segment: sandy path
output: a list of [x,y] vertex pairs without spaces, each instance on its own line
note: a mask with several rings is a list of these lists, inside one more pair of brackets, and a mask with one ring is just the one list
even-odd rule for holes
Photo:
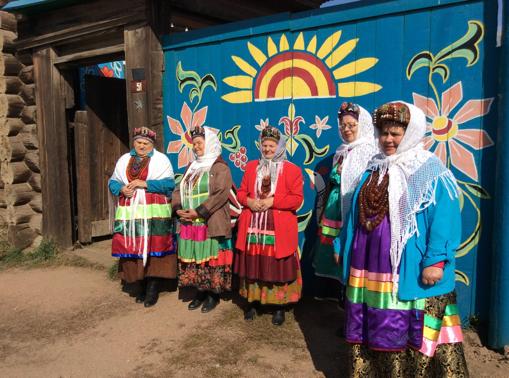
[[[252,323],[243,322],[242,313],[235,301],[223,301],[215,311],[209,314],[189,311],[176,292],[164,292],[155,308],[146,309],[120,290],[120,283],[107,280],[105,272],[83,268],[60,267],[48,269],[13,270],[0,272],[0,377],[222,377],[331,377],[346,376],[347,350],[345,343],[333,334],[341,324],[341,314],[335,305],[306,299],[288,317],[284,327],[273,327],[270,323],[270,315],[259,317]],[[472,377],[509,377],[509,361],[479,345],[474,333],[467,336],[466,353]]]

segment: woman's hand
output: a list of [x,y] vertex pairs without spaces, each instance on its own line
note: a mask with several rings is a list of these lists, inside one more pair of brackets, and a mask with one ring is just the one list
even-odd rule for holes
[[339,254],[334,253],[333,256],[334,261],[336,265],[339,265],[341,260],[341,259]]
[[147,182],[139,179],[137,179],[132,181],[126,186],[133,190],[137,189],[138,188],[146,189],[147,187]]
[[121,187],[121,192],[126,198],[130,198],[132,197],[134,193],[134,189],[129,188],[129,186],[128,185]]
[[260,211],[260,200],[255,199],[251,198],[247,198],[247,204],[250,209],[254,212],[256,212]]
[[443,269],[438,267],[430,266],[428,267],[424,268],[422,272],[422,280],[423,284],[428,285],[433,285],[442,279],[443,275]]
[[274,198],[272,197],[267,198],[262,200],[260,200],[260,210],[258,211],[265,211],[269,209],[273,206]]
[[193,209],[189,209],[187,210],[177,210],[177,214],[181,219],[183,221],[187,222],[191,222],[195,219],[199,217],[198,213]]

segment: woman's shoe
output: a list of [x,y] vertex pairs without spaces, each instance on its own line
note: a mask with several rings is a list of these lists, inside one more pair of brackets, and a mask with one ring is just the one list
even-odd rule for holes
[[246,312],[244,314],[244,320],[249,321],[253,321],[255,318],[257,314],[256,308],[254,306],[250,306]]
[[146,289],[145,280],[140,280],[139,283],[137,290],[137,293],[135,298],[135,302],[140,304],[144,302],[145,301],[146,293]]
[[285,320],[285,310],[283,309],[278,309],[273,313],[272,320],[272,324],[275,325],[279,326],[283,324]]
[[158,282],[157,278],[149,278],[147,281],[147,286],[145,298],[144,303],[144,307],[150,307],[156,304],[158,300],[159,293]]
[[201,311],[203,313],[207,313],[211,311],[216,307],[219,302],[219,297],[218,295],[213,293],[209,293],[202,306]]
[[201,291],[198,291],[194,299],[189,303],[188,308],[190,310],[195,310],[199,308],[202,304],[204,301],[206,297],[206,293]]

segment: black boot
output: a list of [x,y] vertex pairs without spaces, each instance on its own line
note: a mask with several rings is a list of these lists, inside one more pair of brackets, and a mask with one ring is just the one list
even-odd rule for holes
[[244,314],[244,320],[249,321],[253,321],[255,318],[257,314],[257,310],[256,305],[255,303],[249,303],[247,308]]
[[207,297],[204,302],[202,307],[201,310],[202,313],[207,313],[211,311],[216,307],[219,302],[219,295],[214,293],[209,292]]
[[146,284],[145,280],[140,280],[139,283],[135,300],[136,303],[142,303],[145,301],[146,293]]
[[272,324],[275,325],[279,326],[283,324],[285,320],[285,309],[282,307],[278,307],[274,312],[272,318]]
[[158,279],[156,278],[148,278],[147,281],[146,296],[145,294],[144,306],[146,307],[150,307],[156,304],[158,300],[159,290],[158,283]]
[[194,299],[189,303],[188,308],[190,310],[195,310],[199,308],[202,304],[206,297],[206,292],[201,291],[197,291],[197,293]]

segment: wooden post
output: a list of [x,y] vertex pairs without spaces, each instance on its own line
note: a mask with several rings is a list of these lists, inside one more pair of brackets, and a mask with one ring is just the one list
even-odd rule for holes
[[75,115],[74,129],[75,145],[75,156],[76,172],[78,172],[77,178],[76,189],[79,194],[77,205],[78,240],[82,243],[90,243],[92,239],[91,206],[90,179],[90,134],[88,129],[87,114],[85,111],[77,111]]
[[57,57],[54,50],[50,48],[45,48],[34,53],[34,73],[36,88],[37,118],[37,126],[40,145],[45,147],[40,152],[40,165],[42,185],[43,228],[43,234],[47,237],[53,238],[61,247],[68,247],[72,245],[72,237],[73,223],[71,207],[71,198],[69,178],[67,129],[65,114],[65,104],[61,92],[63,78],[58,69],[54,66],[52,61]]

